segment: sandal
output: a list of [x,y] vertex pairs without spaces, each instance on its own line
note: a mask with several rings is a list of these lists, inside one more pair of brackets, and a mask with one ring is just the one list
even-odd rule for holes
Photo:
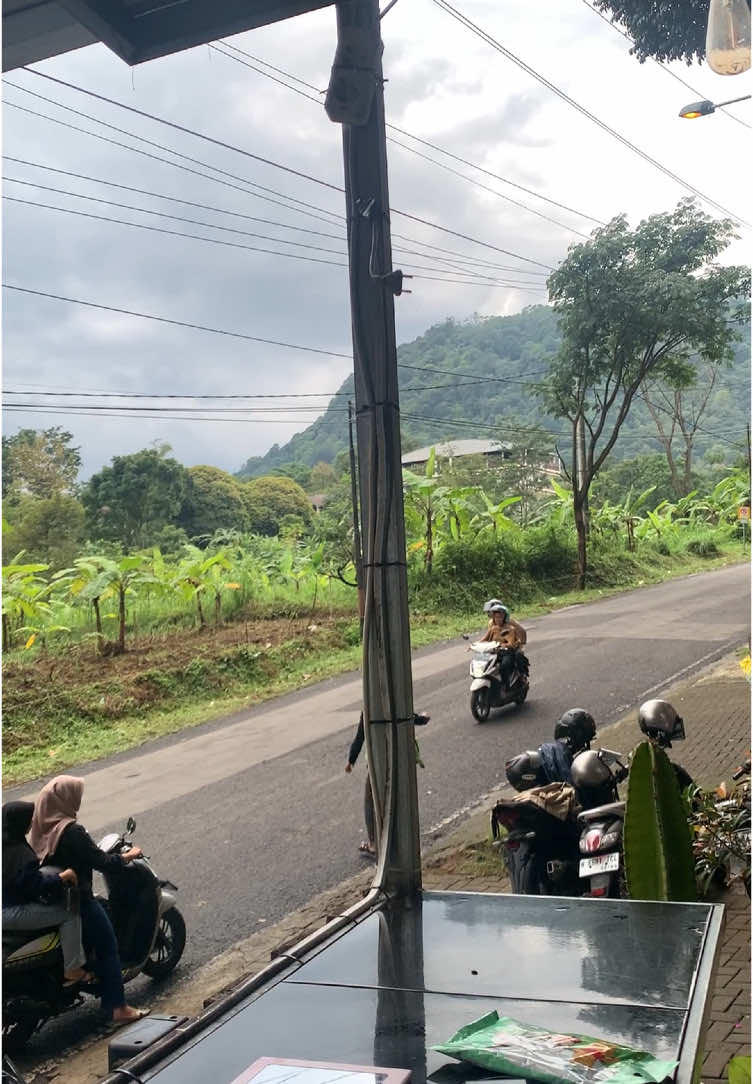
[[364,856],[374,859],[376,858],[376,852],[374,848],[367,841],[363,841],[359,846],[359,853]]
[[64,977],[63,986],[67,988],[79,984],[88,984],[95,981],[95,975],[87,971],[82,971],[80,976],[69,978]]
[[111,1017],[107,1023],[107,1030],[112,1031],[137,1022],[149,1015],[151,1009],[138,1009],[135,1016],[122,1019],[115,1019]]

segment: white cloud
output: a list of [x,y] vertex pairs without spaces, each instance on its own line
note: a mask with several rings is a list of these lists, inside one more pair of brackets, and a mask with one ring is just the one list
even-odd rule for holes
[[[625,210],[632,221],[673,206],[685,192],[425,0],[401,0],[384,20],[387,119],[510,179],[603,220]],[[50,292],[340,352],[350,350],[347,277],[340,267],[294,261],[11,203],[5,207],[5,280]],[[335,390],[347,371],[347,362],[9,293],[5,297],[5,386],[199,394]],[[737,213],[746,213],[749,142],[744,129],[721,114],[690,123],[676,115],[692,94],[650,62],[639,66],[623,40],[577,0],[541,0],[534,6],[464,0],[466,13],[561,88],[668,167]],[[332,249],[343,256],[302,250],[315,259],[344,259],[343,220],[318,220],[276,205],[277,191],[343,216],[341,194],[17,71],[8,80],[272,190],[250,194],[6,107],[4,154],[335,236],[320,237],[222,215],[5,162],[6,176]],[[130,69],[98,45],[39,65],[41,69],[338,185],[342,184],[341,134],[317,106],[205,47]],[[563,257],[574,236],[390,143],[391,205],[552,266]],[[185,463],[210,462],[231,469],[303,427],[301,420],[211,422],[8,413],[5,427],[64,423],[82,444],[87,472],[154,439],[167,439]],[[234,44],[324,89],[335,46],[334,11],[328,9],[232,39]],[[545,296],[489,287],[440,284],[416,278],[396,305],[399,340],[410,339],[444,317],[511,312]],[[271,243],[8,184],[7,195],[264,247]],[[394,216],[395,248],[427,243],[505,266],[511,258]],[[175,156],[8,88],[6,99],[157,155]],[[587,234],[591,223],[477,173],[482,182]],[[712,100],[730,96],[730,82],[704,69],[674,65],[677,72]],[[424,258],[396,253],[396,264],[442,265],[428,250]],[[744,261],[748,250],[741,240],[726,258]],[[204,172],[206,167],[181,160],[187,168]],[[225,175],[228,185],[247,186]]]

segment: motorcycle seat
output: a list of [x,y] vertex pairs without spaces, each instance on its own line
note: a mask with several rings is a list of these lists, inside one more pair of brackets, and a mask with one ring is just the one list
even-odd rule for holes
[[601,818],[608,815],[624,815],[626,802],[622,801],[618,801],[599,806],[594,808],[582,811],[578,816],[579,821],[586,822]]
[[[59,942],[59,927],[54,925],[33,930],[19,931],[2,929],[2,949],[3,963],[12,958],[19,959],[28,957],[35,957],[57,949]],[[28,948],[28,953],[23,951]]]

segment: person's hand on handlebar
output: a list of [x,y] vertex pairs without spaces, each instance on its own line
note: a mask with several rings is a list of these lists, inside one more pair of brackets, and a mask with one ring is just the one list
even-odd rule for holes
[[143,856],[143,852],[141,848],[137,846],[135,846],[121,853],[122,860],[127,863]]

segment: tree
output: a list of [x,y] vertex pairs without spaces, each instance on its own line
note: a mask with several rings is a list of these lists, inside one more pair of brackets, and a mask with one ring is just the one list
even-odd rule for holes
[[[692,487],[692,463],[694,447],[701,423],[711,400],[719,373],[719,364],[701,362],[694,367],[692,381],[673,386],[658,378],[645,381],[641,398],[646,404],[657,429],[659,441],[665,453],[673,484],[675,498],[688,495]],[[680,461],[678,465],[674,449],[675,444],[680,444]]]
[[301,486],[290,478],[279,476],[265,476],[243,483],[242,489],[252,531],[263,535],[274,535],[279,533],[281,521],[287,516],[296,516],[303,520],[306,525],[310,523],[312,510],[308,497]]
[[75,577],[71,586],[71,594],[92,603],[96,616],[98,640],[100,651],[104,649],[99,602],[113,596],[118,599],[118,639],[111,649],[118,654],[125,652],[126,607],[126,597],[135,591],[139,585],[154,584],[158,582],[153,570],[151,559],[142,553],[123,557],[117,560],[101,555],[75,561]]
[[[745,298],[749,290],[749,270],[739,266],[720,267],[713,262],[734,237],[733,222],[707,217],[692,200],[681,201],[674,211],[651,216],[631,231],[623,214],[592,234],[591,240],[571,247],[563,263],[548,279],[549,296],[560,319],[561,346],[539,391],[547,412],[570,423],[572,438],[572,465],[579,461],[579,470],[571,469],[574,516],[578,540],[577,589],[585,587],[587,570],[587,502],[591,483],[611,452],[637,393],[647,379],[658,376],[678,384],[690,374],[689,358],[696,353],[715,363],[731,358],[738,328],[747,317]],[[580,431],[582,454],[578,455]]]
[[226,472],[214,466],[195,466],[188,469],[187,489],[179,521],[189,537],[211,537],[216,531],[226,529],[242,532],[248,528],[248,515],[245,504],[242,483]]
[[338,477],[337,473],[333,466],[329,463],[319,461],[311,468],[308,489],[313,493],[327,493],[333,488],[337,481]]
[[99,539],[120,541],[126,549],[149,546],[163,527],[178,520],[187,494],[189,476],[186,468],[175,459],[166,457],[170,447],[164,446],[160,449],[145,449],[130,455],[114,457],[111,466],[106,467],[92,477],[81,494],[86,512],[89,537]]
[[594,0],[595,6],[601,11],[611,15],[614,21],[622,24],[634,43],[631,53],[642,63],[649,57],[664,62],[683,58],[689,65],[695,60],[702,61],[705,56],[706,33],[709,9],[709,0],[683,0],[682,4],[673,0]]
[[3,543],[10,542],[16,550],[22,549],[34,559],[44,562],[53,569],[59,569],[70,564],[74,558],[84,537],[85,515],[83,505],[74,497],[61,492],[49,498],[37,500],[29,499],[22,501],[8,531],[10,538],[6,540],[4,531]]
[[81,463],[80,449],[70,446],[74,435],[57,426],[43,430],[23,429],[12,436],[2,438],[2,497],[18,500],[25,496],[47,499],[63,494],[69,494],[73,491]]

